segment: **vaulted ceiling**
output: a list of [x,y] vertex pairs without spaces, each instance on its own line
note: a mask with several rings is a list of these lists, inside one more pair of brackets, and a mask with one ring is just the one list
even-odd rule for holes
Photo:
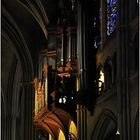
[[[60,13],[62,13],[62,10],[59,9],[66,9],[62,0],[21,0],[3,0],[2,3],[2,8],[4,7],[10,14],[16,22],[17,24],[20,28],[23,33],[25,38],[28,40],[33,40],[33,42],[38,43],[43,40],[45,36],[46,39],[47,37],[47,36],[49,28],[50,27],[57,25],[58,21],[58,17],[60,17]],[[43,31],[43,35],[42,33]],[[41,37],[41,40],[40,39]]]
[[[51,43],[54,42],[53,36],[50,37],[50,41],[49,44],[51,45],[48,45],[48,34],[53,32],[54,34],[55,32],[57,27],[62,25],[63,20],[70,17],[70,13],[72,5],[71,0],[2,0],[2,33],[5,29],[9,31],[8,27],[6,26],[9,24],[14,31],[15,30],[16,30],[14,26],[18,27],[19,30],[21,34],[27,45],[33,60],[34,62],[36,58],[35,59],[36,54],[35,53],[43,47],[52,47],[53,49],[54,43],[52,46]],[[3,39],[5,35],[2,35],[2,41]],[[1,45],[4,46],[4,43]],[[4,23],[9,23],[7,24]],[[4,61],[4,56],[3,59]]]
[[[41,41],[40,38],[44,39],[43,38],[43,37],[47,38],[48,30],[51,29],[53,28],[51,27],[56,27],[56,25],[60,23],[61,18],[68,16],[70,12],[69,10],[71,9],[71,1],[69,0],[3,0],[2,3],[2,7],[4,7],[10,14],[16,22],[24,34],[24,36],[26,39],[30,39],[37,43]],[[45,34],[43,35],[42,36],[42,31]]]

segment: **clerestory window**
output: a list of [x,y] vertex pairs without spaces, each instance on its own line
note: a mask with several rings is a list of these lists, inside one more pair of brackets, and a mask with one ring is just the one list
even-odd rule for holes
[[107,36],[109,36],[115,31],[116,27],[117,13],[117,0],[107,0]]

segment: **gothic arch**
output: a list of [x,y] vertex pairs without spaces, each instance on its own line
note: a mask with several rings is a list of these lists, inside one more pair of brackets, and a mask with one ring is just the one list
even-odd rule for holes
[[13,43],[14,48],[13,48],[17,56],[20,60],[22,66],[23,72],[23,77],[24,81],[28,81],[32,79],[33,75],[33,64],[29,50],[25,40],[24,39],[20,30],[13,18],[12,18],[6,9],[2,6],[2,36],[6,38],[8,42],[9,41],[12,45]]
[[[11,107],[9,107],[5,109],[9,112],[8,116],[9,114],[10,119],[8,119],[8,123],[5,125],[6,129],[5,135],[7,135],[3,137],[7,140],[11,139],[15,139],[14,137],[16,136],[16,139],[19,139],[18,136],[23,138],[21,139],[27,139],[31,136],[30,131],[24,131],[23,129],[26,129],[24,125],[28,124],[28,129],[31,129],[31,123],[29,127],[28,119],[29,120],[33,119],[32,118],[32,91],[32,86],[31,84],[32,78],[34,74],[33,68],[33,64],[29,50],[27,45],[18,26],[7,10],[5,9],[3,5],[2,6],[2,37],[3,43],[6,42],[6,44],[2,44],[3,48],[5,45],[11,49],[7,50],[9,51],[12,49],[13,56],[14,56],[11,62],[15,63],[14,68],[11,65],[9,72],[10,75],[8,81],[7,89],[6,99],[10,97],[10,103],[7,104]],[[18,129],[15,122],[14,123],[13,119],[16,119],[16,114],[22,108],[22,117],[20,116],[21,121],[20,128],[22,124],[23,125],[22,130],[21,134],[16,135],[16,131]],[[21,101],[22,107],[20,108],[19,109],[19,104]],[[20,102],[19,100],[20,98],[20,94],[22,94],[22,98]],[[9,130],[11,126],[12,130]],[[10,112],[7,110],[10,109]],[[23,121],[22,121],[24,118],[24,124]],[[23,135],[24,136],[19,136],[19,135]],[[8,86],[9,84],[10,86],[9,88]],[[22,92],[19,91],[23,90],[22,91]],[[28,100],[25,99],[27,98]]]
[[[8,87],[9,87],[7,92],[12,92],[12,94],[16,94],[11,96],[13,96],[11,100],[14,100],[11,102],[18,102],[18,100],[14,99],[18,96],[19,98],[19,95],[21,84],[20,82],[24,82],[31,83],[31,82],[33,75],[33,64],[28,47],[24,39],[20,30],[13,19],[5,8],[2,5],[2,39],[3,39],[8,42],[9,47],[12,47],[12,49],[14,52],[13,65],[15,65],[15,67],[14,69],[12,65],[12,70],[13,70],[11,74],[10,82]],[[12,88],[13,86],[15,90],[13,92]],[[21,74],[22,76],[22,77],[20,76]]]
[[57,116],[53,113],[54,114],[47,115],[45,119],[44,120],[45,123],[48,124],[53,125],[60,129],[64,132],[66,132],[66,131],[63,124],[62,123],[59,117]]
[[22,1],[24,0],[21,0],[17,1],[29,11],[29,12],[34,18],[37,22],[41,28],[47,40],[48,35],[47,28],[48,23],[49,25],[49,21],[47,15],[47,14],[44,7],[42,2],[41,1],[41,0],[34,1],[26,0]]
[[91,138],[91,140],[104,140],[108,137],[109,137],[110,134],[111,136],[113,132],[114,136],[115,136],[115,135],[117,131],[117,119],[113,112],[112,112],[109,110],[106,109],[102,111],[99,116],[98,120],[96,122]]
[[43,136],[43,138],[47,138],[47,140],[50,134],[51,136],[54,140],[56,139],[56,136],[51,132],[53,131],[49,131],[40,126],[36,126],[35,130],[36,128],[35,132],[36,130],[36,139],[40,133],[45,136]]
[[55,125],[51,124],[43,123],[41,123],[35,127],[39,128],[44,132],[48,133],[49,134],[55,139],[57,138],[58,129]]
[[69,135],[72,140],[77,140],[77,128],[74,121],[73,120],[69,120],[69,126],[68,124],[69,128],[68,126],[69,130]]
[[[69,113],[65,111],[60,108],[55,108],[52,112],[48,112],[47,107],[46,110],[43,114],[44,115],[40,114],[39,114],[35,117],[34,118],[35,126],[38,127],[42,128],[44,130],[50,134],[51,134],[51,136],[55,139],[57,139],[58,138],[60,133],[64,135],[65,137],[65,139],[69,139],[70,137],[74,139],[75,140],[77,140],[77,129],[75,123],[75,122],[72,117]],[[70,129],[71,127],[71,131]]]

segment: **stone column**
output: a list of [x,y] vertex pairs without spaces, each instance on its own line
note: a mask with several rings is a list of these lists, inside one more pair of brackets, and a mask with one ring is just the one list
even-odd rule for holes
[[[6,132],[6,108],[5,108],[5,104],[4,104],[3,98],[1,98],[1,133],[0,132],[2,140],[5,140],[5,136],[7,135],[5,133]],[[1,91],[2,93],[3,91]],[[2,96],[1,97],[2,97]]]
[[86,115],[86,108],[83,106],[81,106],[81,121],[82,123],[81,124],[82,128],[81,126],[82,134],[81,140],[87,140],[86,135],[87,135],[86,131],[87,133],[87,127],[86,129],[87,124]]
[[21,132],[22,130],[21,139],[22,140],[31,140],[32,138],[32,111],[33,113],[32,106],[32,99],[33,87],[31,83],[29,82],[24,82],[26,83],[22,83],[22,97],[21,102],[22,106],[21,111],[22,120],[21,124],[22,126]]
[[128,12],[129,1],[125,0],[121,0],[123,1],[118,1],[118,5],[117,9],[118,13],[117,30],[117,84],[118,110],[118,130],[120,133],[120,140],[124,140],[125,139],[130,140],[131,138],[131,134],[130,127],[131,129],[130,122],[130,107],[129,100],[128,80],[128,57],[127,59],[128,53],[128,31],[129,28],[128,23],[128,16],[129,10]]
[[[78,76],[80,80],[80,89],[86,88],[86,79],[87,81],[86,72],[86,45],[85,41],[86,39],[85,35],[86,37],[85,21],[86,23],[85,18],[85,12],[82,6],[82,3],[78,2],[78,21],[77,38],[77,52],[78,68]],[[78,109],[79,113],[77,115],[78,125],[77,123],[78,131],[78,140],[84,140],[88,139],[86,137],[86,130],[87,132],[86,127],[87,123],[85,111],[86,111],[86,108],[84,106],[80,105],[79,106],[79,111]]]
[[5,140],[11,140],[11,128],[12,124],[11,123],[12,119],[10,115],[7,114],[5,119],[6,123],[5,121],[6,126],[5,127],[5,135],[4,136]]
[[[82,86],[81,85],[81,81],[80,72],[82,61],[80,58],[81,54],[82,56],[81,51],[81,43],[82,45],[81,40],[81,20],[82,22],[81,18],[82,14],[81,16],[81,9],[82,11],[80,3],[78,1],[78,20],[77,35],[77,50],[78,64],[78,73],[79,77],[78,75],[80,82],[80,83],[79,87]],[[77,105],[77,127],[78,137],[77,135],[78,139],[79,140],[81,140],[81,116],[80,109],[80,105]],[[79,89],[78,87],[78,91]]]
[[84,140],[87,140],[87,111],[86,107],[83,107],[83,110],[84,114],[83,112],[84,116],[83,114],[84,120]]
[[77,135],[78,133],[77,139],[80,140],[81,140],[81,134],[80,136],[81,126],[81,122],[80,109],[80,105],[77,105]]
[[81,135],[81,139],[79,140],[84,140],[84,120],[83,115],[84,115],[83,111],[83,107],[84,106],[80,105],[80,115],[81,121],[80,119],[81,127],[80,133]]
[[12,127],[11,132],[12,130],[11,136],[12,140],[16,140],[17,135],[16,137],[17,133],[16,135],[16,124],[17,116],[12,116],[12,120],[11,124],[12,122]]

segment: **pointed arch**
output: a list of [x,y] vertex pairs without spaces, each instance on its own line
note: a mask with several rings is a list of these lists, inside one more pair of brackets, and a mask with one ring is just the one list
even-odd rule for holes
[[[48,112],[47,107],[46,110],[42,115],[41,113],[37,115],[34,117],[34,121],[36,126],[40,126],[47,131],[53,136],[56,138],[60,137],[59,136],[59,132],[62,131],[65,137],[65,139],[68,139],[69,137],[69,132],[70,122],[72,121],[75,127],[74,128],[75,131],[76,127],[76,126],[73,119],[71,115],[65,111],[59,108],[54,108],[56,109],[51,112]],[[76,136],[72,133],[71,133],[74,138]]]
[[62,130],[60,129],[59,128],[58,139],[59,140],[66,140],[65,136]]
[[[49,137],[49,140],[54,140],[56,139],[56,135],[55,137],[52,132],[48,130],[44,129],[44,127],[40,126],[36,126],[35,130],[36,128],[35,132],[36,130],[36,137],[38,137],[38,134],[42,133],[41,134],[45,136],[43,137],[48,139],[46,140],[48,140]],[[51,139],[50,138],[51,136]]]
[[71,139],[73,140],[77,140],[77,128],[73,120],[70,120],[69,123],[69,134]]
[[33,77],[34,74],[33,65],[32,59],[27,45],[25,40],[24,39],[24,38],[19,28],[14,20],[8,12],[4,7],[3,5],[2,8],[2,36],[8,40],[6,41],[9,41],[12,45],[13,43],[14,48],[13,48],[17,56],[20,60],[22,66],[23,72],[23,79],[26,81],[30,81]]
[[[35,19],[41,28],[47,40],[48,36],[47,27],[46,25],[48,25],[49,21],[43,5],[41,1],[39,0],[32,2],[34,1],[26,0],[18,0],[19,3],[26,8],[29,12]],[[36,5],[38,6],[35,6]]]
[[106,109],[102,111],[99,116],[97,121],[96,122],[91,138],[91,140],[101,140],[106,139],[109,135],[113,133],[115,135],[117,131],[117,119],[113,112],[112,112],[109,110]]
[[[6,139],[8,139],[8,137],[16,137],[16,140],[20,138],[23,132],[23,136],[22,139],[30,139],[31,137],[32,122],[30,121],[32,118],[32,86],[31,84],[34,73],[33,66],[33,64],[30,52],[25,40],[19,27],[15,21],[5,7],[2,4],[2,40],[7,44],[2,44],[4,48],[4,45],[8,48],[12,49],[13,52],[9,54],[14,54],[13,56],[17,59],[12,59],[16,61],[17,60],[18,67],[14,67],[13,71],[9,70],[9,73],[11,73],[11,79],[9,85],[10,83],[11,88],[6,88],[8,89],[7,93],[8,93],[10,97],[5,97],[7,98],[5,99],[10,98],[10,102],[7,109],[11,110],[8,113],[10,119],[9,120],[6,118],[8,122],[5,126],[6,127],[5,138]],[[21,123],[17,124],[17,117],[15,114],[20,110],[22,110],[20,116],[18,116],[19,121],[21,121]],[[21,107],[19,104],[20,96],[18,95],[22,94],[21,105]],[[22,126],[22,131],[19,132],[19,130]],[[13,88],[18,88],[14,91]],[[29,129],[27,130],[25,132],[25,129]],[[16,69],[18,73],[16,73]],[[19,87],[15,86],[18,85]],[[22,91],[22,92],[19,91],[23,90]],[[12,128],[11,130],[9,129]],[[18,135],[15,134],[17,133]]]

